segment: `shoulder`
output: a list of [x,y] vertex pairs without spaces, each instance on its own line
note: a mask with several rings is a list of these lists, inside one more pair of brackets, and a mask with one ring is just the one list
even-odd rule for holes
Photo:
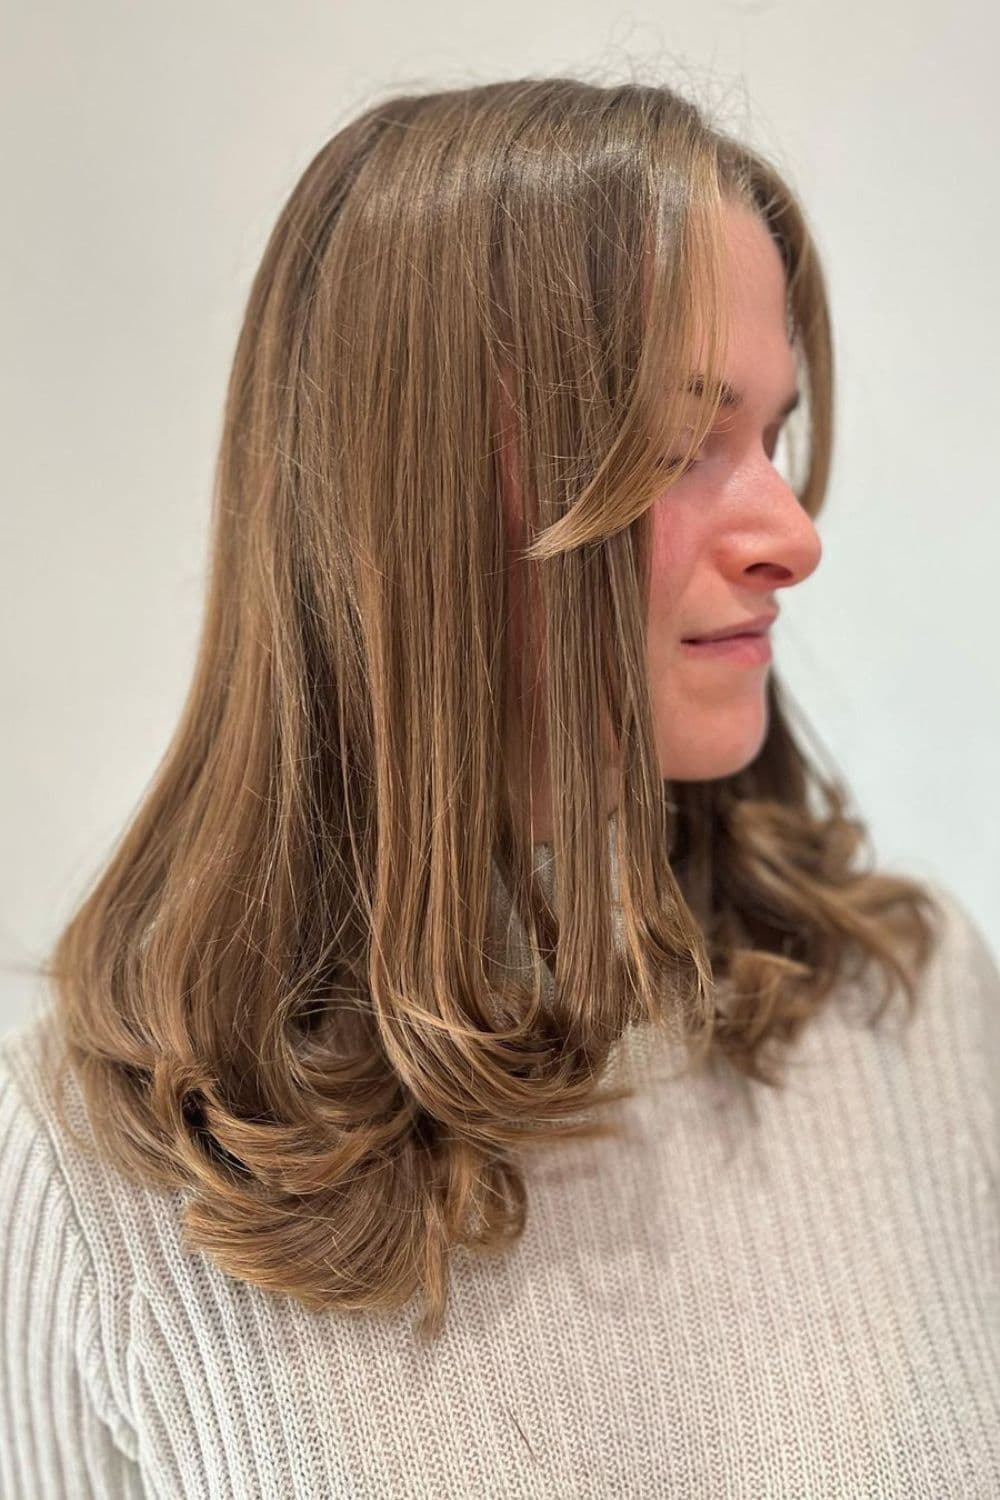
[[924,881],[938,906],[936,945],[918,982],[917,1007],[909,1033],[907,1049],[911,1066],[921,1074],[926,1111],[947,1114],[946,1128],[968,1131],[973,1138],[973,1151],[992,1177],[1000,1167],[1000,963],[979,922],[964,899],[941,881]]
[[0,1113],[3,1123],[0,1146],[8,1160],[15,1154],[30,1158],[34,1173],[54,1180],[60,1178],[60,1154],[55,1107],[55,1086],[61,1053],[60,1043],[50,1014],[45,1013],[3,1034],[0,1038]]
[[53,1473],[70,1474],[84,1494],[83,1451],[100,1472],[117,1474],[135,1445],[128,1400],[125,1366],[130,1310],[130,1279],[121,1275],[121,1258],[107,1252],[115,1239],[113,1227],[102,1221],[103,1202],[63,1138],[53,1112],[51,1087],[60,1044],[48,1017],[40,1017],[0,1036],[0,1315],[5,1353],[0,1379],[4,1407],[15,1414],[18,1429],[31,1434],[31,1445],[8,1443],[9,1434],[0,1435],[1,1467],[17,1494],[48,1495]]
[[[80,1170],[74,1154],[79,1148],[60,1117],[57,1105],[65,1053],[53,1013],[45,1012],[0,1036],[0,1108],[3,1112],[4,1130],[0,1140],[9,1154],[14,1147],[31,1155],[35,1172],[61,1181],[68,1193]],[[68,1115],[74,1130],[83,1129],[86,1138],[86,1120],[72,1079],[67,1091]]]
[[969,907],[949,886],[937,881],[926,884],[936,900],[940,915],[936,948],[927,969],[927,984],[936,988],[942,999],[944,1011],[996,1047],[1000,1025],[1000,962],[977,918],[973,916]]
[[0,1199],[0,1213],[9,1218],[16,1198],[27,1193],[46,1207],[38,1222],[37,1253],[44,1253],[46,1240],[64,1228],[89,1266],[92,1279],[103,1287],[110,1268],[120,1268],[120,1258],[115,1252],[115,1190],[109,1187],[108,1169],[98,1156],[75,1078],[65,1068],[65,1049],[52,1012],[46,1012],[0,1036]]
[[[0,1197],[0,1212],[6,1219],[12,1212],[13,1181],[29,1182],[35,1198],[46,1195],[71,1225],[80,1252],[89,1263],[107,1337],[115,1348],[127,1344],[134,1296],[170,1282],[180,1251],[182,1195],[134,1182],[99,1150],[77,1079],[67,1064],[65,1045],[53,1011],[49,1010],[0,1037]],[[48,1217],[40,1219],[38,1253],[44,1256]]]
[[37,1122],[43,1119],[51,1102],[54,1071],[65,1053],[54,1013],[49,1007],[0,1034],[0,1084],[6,1096],[18,1098]]

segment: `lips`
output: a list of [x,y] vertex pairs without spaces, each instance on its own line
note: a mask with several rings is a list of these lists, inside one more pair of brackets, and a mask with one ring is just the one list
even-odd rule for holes
[[767,631],[750,631],[720,633],[709,636],[684,638],[684,644],[704,644],[717,641],[756,638],[765,635]]
[[683,644],[699,644],[722,640],[765,635],[779,612],[774,612],[754,617],[695,636],[683,638]]
[[770,637],[766,631],[754,633],[738,633],[711,640],[683,641],[680,649],[689,657],[694,659],[723,661],[755,665],[766,664],[772,660]]

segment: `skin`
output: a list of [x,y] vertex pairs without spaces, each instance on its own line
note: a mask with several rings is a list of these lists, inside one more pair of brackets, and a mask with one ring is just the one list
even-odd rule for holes
[[[733,774],[756,759],[767,733],[766,685],[770,664],[752,665],[686,651],[682,639],[712,631],[778,608],[777,592],[802,582],[818,567],[822,548],[817,530],[773,460],[782,424],[781,410],[797,388],[796,356],[787,339],[784,270],[778,250],[762,221],[743,206],[727,209],[729,339],[723,375],[746,398],[739,410],[722,409],[695,462],[652,508],[653,557],[647,637],[648,678],[661,775],[670,780],[711,780]],[[551,839],[551,807],[545,773],[544,733],[532,747],[534,838]],[[523,589],[517,568],[511,571],[514,647],[522,650]],[[516,471],[507,467],[504,504],[510,525],[521,508]]]

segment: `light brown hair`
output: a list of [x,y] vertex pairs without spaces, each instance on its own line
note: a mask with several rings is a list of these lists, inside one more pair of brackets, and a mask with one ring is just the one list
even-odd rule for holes
[[[858,864],[866,835],[838,778],[811,763],[772,670],[767,741],[751,766],[719,782],[667,784],[658,769],[644,666],[650,505],[670,484],[659,463],[685,425],[696,312],[712,330],[704,405],[688,454],[713,424],[725,337],[721,299],[722,209],[736,199],[760,214],[783,254],[808,443],[796,493],[811,517],[822,507],[831,457],[833,381],[828,305],[817,251],[797,200],[778,172],[669,87],[543,77],[382,100],[336,133],[306,167],[277,220],[253,283],[231,370],[214,491],[211,567],[200,649],[180,722],[140,807],[50,953],[58,1023],[101,1148],[129,1178],[186,1193],[184,1235],[228,1274],[320,1309],[391,1309],[423,1291],[422,1335],[442,1326],[452,1246],[503,1248],[519,1236],[528,1210],[518,1148],[610,1128],[593,1118],[610,1049],[632,1023],[680,1031],[694,1061],[780,1087],[777,1059],[839,984],[872,963],[909,997],[932,946],[932,896],[913,881]],[[533,824],[511,788],[524,782],[507,627],[500,384],[515,415],[519,464],[531,500],[523,552],[545,632],[556,884],[552,900],[532,876]],[[499,870],[525,920],[537,960],[530,976],[496,974],[485,962],[493,882]],[[616,746],[621,941],[616,943],[599,722]]]

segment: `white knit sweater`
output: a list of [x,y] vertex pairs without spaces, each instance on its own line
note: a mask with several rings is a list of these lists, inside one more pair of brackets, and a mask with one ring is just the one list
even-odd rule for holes
[[53,1035],[45,1013],[0,1041],[0,1490],[4,1500],[160,1497],[164,1500],[355,1500],[678,1497],[688,1500],[998,1500],[1000,1488],[1000,971],[980,931],[954,896],[936,886],[948,923],[910,1028],[897,1001],[875,1031],[863,1025],[845,990],[796,1044],[785,1090],[657,1075],[621,1109],[629,1139],[561,1144],[525,1158],[530,1208],[526,1234],[509,1256],[483,1260],[458,1252],[445,1334],[426,1349],[412,1338],[413,1308],[393,1316],[319,1315],[223,1276],[202,1256],[181,1250],[178,1197],[142,1191],[73,1149],[53,1121],[49,1088]]

